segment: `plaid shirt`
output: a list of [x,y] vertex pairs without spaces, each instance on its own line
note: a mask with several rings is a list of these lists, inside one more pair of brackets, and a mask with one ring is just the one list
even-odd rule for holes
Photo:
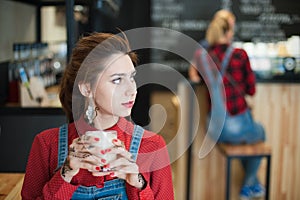
[[[252,71],[247,53],[242,49],[234,48],[229,63],[223,76],[223,81],[225,89],[226,99],[226,107],[228,112],[233,115],[243,112],[248,107],[245,98],[246,94],[253,96],[255,92],[255,75]],[[211,56],[215,62],[220,71],[221,66],[220,66],[225,54],[228,45],[220,45],[212,46],[208,51]],[[197,50],[195,53],[194,58],[198,66],[199,65],[199,61],[201,50]],[[231,83],[230,79],[236,83]]]

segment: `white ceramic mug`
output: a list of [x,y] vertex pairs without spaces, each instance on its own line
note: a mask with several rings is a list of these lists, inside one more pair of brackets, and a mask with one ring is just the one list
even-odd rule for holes
[[[86,134],[88,136],[92,136],[100,139],[96,142],[93,144],[98,147],[100,147],[100,153],[101,151],[101,150],[105,150],[113,147],[114,145],[112,141],[114,140],[112,139],[117,139],[117,132],[113,130],[104,131],[99,130],[95,131],[87,131]],[[108,163],[116,159],[116,154],[112,154],[108,152],[109,153],[101,154],[101,153],[98,155],[102,157],[101,158],[106,160],[106,163]]]

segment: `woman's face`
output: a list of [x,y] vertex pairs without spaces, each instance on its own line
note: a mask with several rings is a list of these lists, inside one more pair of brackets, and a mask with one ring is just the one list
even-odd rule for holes
[[117,54],[112,56],[112,60],[108,66],[99,75],[98,81],[95,86],[94,94],[95,104],[99,108],[98,112],[98,116],[103,117],[108,117],[112,116],[125,117],[130,115],[132,108],[134,104],[137,92],[136,83],[134,79],[136,71],[132,62],[128,55]]

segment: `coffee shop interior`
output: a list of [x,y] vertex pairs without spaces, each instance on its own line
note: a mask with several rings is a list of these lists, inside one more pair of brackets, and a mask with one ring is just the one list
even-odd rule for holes
[[[293,200],[300,199],[300,172],[296,169],[300,164],[300,16],[300,2],[291,0],[264,0],[260,1],[238,0],[214,0],[210,1],[198,0],[65,0],[0,0],[0,158],[0,199],[21,199],[20,195],[27,161],[33,138],[44,129],[60,126],[67,121],[58,97],[59,83],[76,41],[83,35],[93,32],[104,32],[117,33],[129,30],[139,30],[144,27],[156,27],[152,34],[142,39],[150,41],[154,48],[157,43],[165,47],[165,51],[147,47],[136,49],[139,59],[138,65],[158,63],[163,65],[149,66],[146,70],[148,80],[139,85],[137,99],[132,111],[131,119],[137,124],[159,134],[165,139],[170,156],[175,197],[179,200],[191,199],[195,200],[202,199],[218,200],[223,199],[238,199],[240,187],[244,174],[240,163],[236,157],[241,156],[261,156],[262,160],[257,177],[266,188],[266,199],[279,200]],[[189,85],[188,70],[192,56],[187,61],[167,51],[171,47],[181,46],[177,33],[181,33],[197,42],[203,38],[209,21],[218,9],[230,9],[236,15],[236,27],[233,45],[246,51],[256,78],[256,93],[251,102],[251,111],[254,119],[263,125],[266,135],[266,140],[262,146],[251,147],[249,152],[241,145],[233,151],[216,145],[207,152],[203,152],[206,135],[206,116],[208,111],[207,86],[203,83]]]

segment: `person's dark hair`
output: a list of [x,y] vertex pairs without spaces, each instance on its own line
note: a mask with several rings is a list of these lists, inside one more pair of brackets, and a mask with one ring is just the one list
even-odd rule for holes
[[70,60],[64,72],[60,85],[60,91],[59,96],[64,112],[65,112],[69,122],[73,122],[74,120],[78,119],[83,112],[85,108],[85,98],[80,92],[77,84],[80,82],[95,83],[100,72],[106,67],[107,61],[112,55],[119,54],[128,54],[134,64],[138,63],[137,62],[137,55],[131,51],[127,38],[123,35],[125,37],[122,37],[108,33],[91,33],[93,34],[80,38],[73,50],[71,55]]

